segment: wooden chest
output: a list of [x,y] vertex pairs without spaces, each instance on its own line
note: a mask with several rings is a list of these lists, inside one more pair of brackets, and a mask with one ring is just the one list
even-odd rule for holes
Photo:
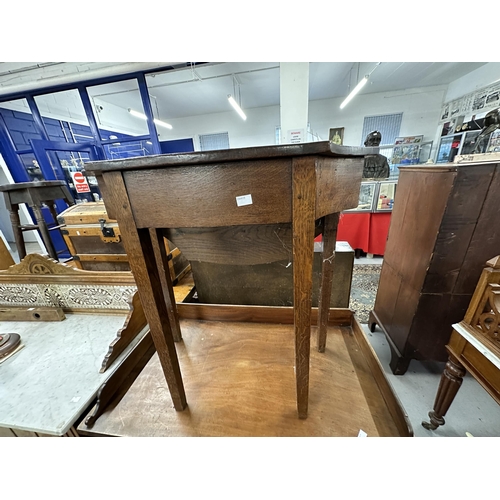
[[[63,237],[77,268],[95,271],[129,271],[130,268],[127,255],[123,246],[120,230],[116,221],[109,218],[103,202],[95,202],[78,204],[70,207],[58,216],[58,223],[66,226],[62,230]],[[167,253],[170,257],[169,262],[170,272],[174,285],[192,268],[189,263],[179,250],[169,240],[165,239]]]

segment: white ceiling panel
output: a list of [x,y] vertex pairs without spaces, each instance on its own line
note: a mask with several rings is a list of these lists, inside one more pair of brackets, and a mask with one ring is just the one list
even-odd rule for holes
[[[230,111],[227,94],[234,94],[244,109],[267,106],[279,105],[280,76],[279,62],[214,62],[191,67],[187,62],[184,68],[146,76],[154,109],[159,111],[161,120]],[[372,72],[368,84],[361,90],[363,94],[380,92],[399,91],[412,88],[440,85],[446,85],[485,64],[480,62],[383,62]],[[65,82],[73,76],[79,80],[86,71],[95,76],[100,71],[109,73],[116,69],[116,75],[126,68],[140,68],[139,63],[5,63],[0,63],[0,89],[2,93],[14,92],[21,84],[24,90],[31,84],[38,88],[45,78],[52,85],[57,84],[57,74],[64,75]],[[309,88],[310,100],[345,97],[361,77],[375,69],[377,62],[311,62],[309,68],[310,77]],[[138,94],[136,87],[125,82],[98,89],[99,99],[117,106],[129,107],[131,101],[137,102]],[[146,68],[180,64],[176,63],[140,63]]]

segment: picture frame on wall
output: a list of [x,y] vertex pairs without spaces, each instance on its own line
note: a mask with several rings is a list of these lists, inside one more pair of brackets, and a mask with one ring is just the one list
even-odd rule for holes
[[329,131],[329,141],[335,144],[339,145],[343,145],[344,135],[344,127],[340,127],[342,128],[330,128]]

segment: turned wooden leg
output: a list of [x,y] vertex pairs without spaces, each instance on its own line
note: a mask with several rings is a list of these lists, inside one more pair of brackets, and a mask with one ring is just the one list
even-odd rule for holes
[[40,206],[35,205],[31,207],[35,215],[37,225],[38,225],[46,248],[49,255],[52,259],[57,260],[57,255],[54,247],[45,221]]
[[20,228],[21,223],[19,213],[19,205],[12,205],[10,211],[10,218],[15,240],[19,258],[21,261],[26,255],[26,248],[23,235],[23,232]]
[[293,250],[294,313],[295,347],[295,363],[298,417],[302,419],[307,418],[308,404],[309,374],[310,346],[312,295],[312,272],[314,251],[315,207],[315,162],[306,157],[292,160],[292,178],[293,200],[292,204]]
[[318,307],[318,327],[317,348],[319,352],[325,352],[328,323],[328,317],[330,309],[331,297],[331,293],[333,277],[337,228],[339,220],[339,213],[334,213],[324,217],[323,243],[322,262],[321,280],[320,285]]
[[435,430],[441,425],[445,424],[444,418],[462,383],[466,371],[456,358],[450,354],[448,362],[446,364],[445,369],[442,375],[434,404],[434,409],[428,413],[430,422],[423,421],[422,426],[429,430]]

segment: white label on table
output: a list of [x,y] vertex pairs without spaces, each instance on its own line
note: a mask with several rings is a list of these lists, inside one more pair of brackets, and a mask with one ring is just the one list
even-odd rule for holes
[[78,396],[76,396],[72,398],[71,401],[71,402],[76,403],[82,398]]
[[361,429],[360,429],[357,437],[367,437],[367,433]]
[[238,207],[254,204],[253,203],[251,194],[246,194],[248,195],[238,196],[236,198],[236,202]]

